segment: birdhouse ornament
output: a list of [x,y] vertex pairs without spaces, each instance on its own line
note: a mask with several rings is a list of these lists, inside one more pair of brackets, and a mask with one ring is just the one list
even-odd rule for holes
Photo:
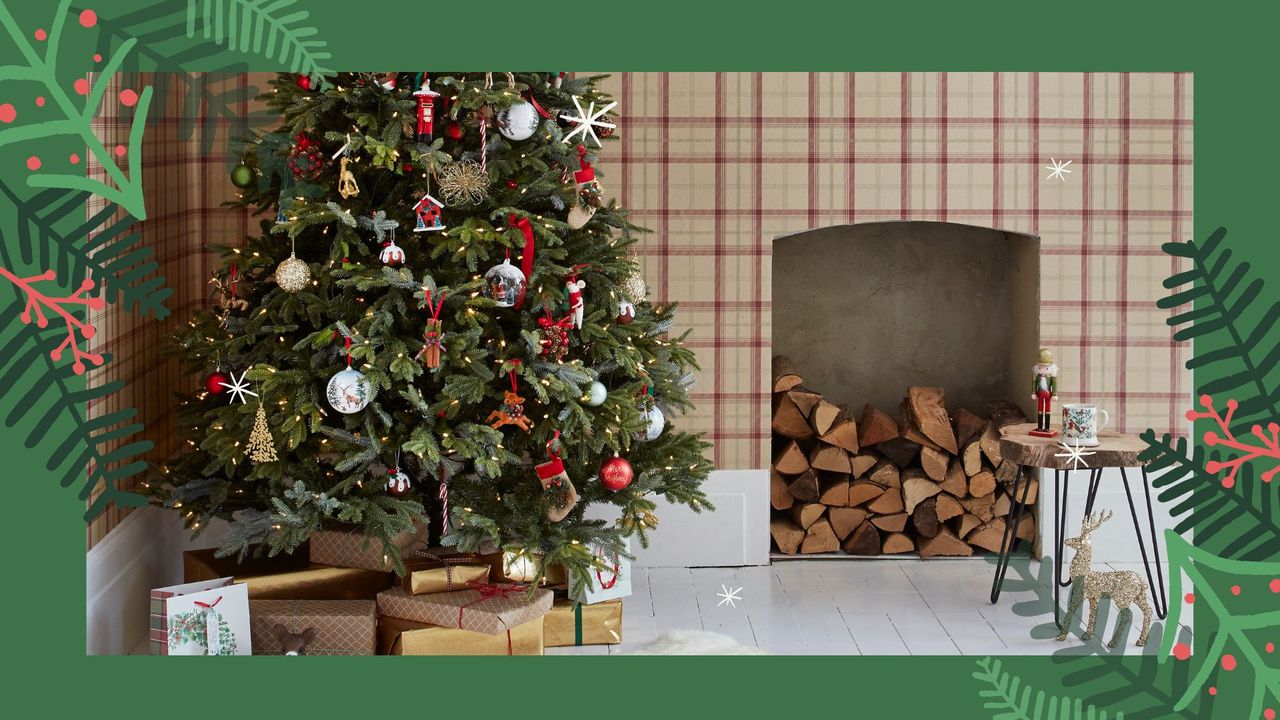
[[413,208],[417,218],[414,232],[438,232],[446,229],[443,219],[442,212],[444,208],[444,204],[429,194],[425,194]]
[[584,145],[579,145],[578,150],[580,169],[573,174],[577,190],[575,205],[570,209],[567,219],[567,223],[571,228],[579,229],[585,226],[601,205],[601,198],[602,188],[596,178],[593,166],[586,158],[587,151]]
[[430,89],[430,80],[424,72],[420,86],[413,94],[417,104],[417,113],[415,133],[415,142],[428,144],[433,141],[434,101],[440,94]]

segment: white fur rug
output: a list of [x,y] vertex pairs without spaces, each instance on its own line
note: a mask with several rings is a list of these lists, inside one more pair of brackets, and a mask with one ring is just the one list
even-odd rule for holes
[[758,648],[744,645],[728,636],[713,632],[689,630],[679,630],[667,633],[645,647],[630,654],[637,655],[765,655],[769,654]]

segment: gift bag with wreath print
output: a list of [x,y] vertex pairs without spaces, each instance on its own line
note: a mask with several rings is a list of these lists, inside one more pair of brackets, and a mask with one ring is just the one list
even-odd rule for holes
[[[596,555],[597,565],[589,574],[589,586],[573,598],[584,605],[622,598],[631,595],[630,561],[626,557],[609,555],[603,548],[592,544],[591,548]],[[624,541],[626,552],[630,553],[630,539]]]
[[151,592],[151,636],[152,654],[173,655],[251,655],[251,645],[247,586],[229,577],[156,589]]

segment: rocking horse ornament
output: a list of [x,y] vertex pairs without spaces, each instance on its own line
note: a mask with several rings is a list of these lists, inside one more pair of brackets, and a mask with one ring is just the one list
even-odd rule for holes
[[1132,621],[1131,605],[1136,604],[1143,614],[1143,623],[1135,646],[1143,647],[1146,643],[1152,616],[1152,608],[1146,594],[1146,583],[1136,571],[1091,571],[1092,553],[1090,534],[1113,516],[1110,510],[1096,515],[1087,515],[1082,522],[1081,534],[1077,537],[1066,539],[1065,544],[1076,551],[1070,566],[1072,586],[1068,609],[1056,640],[1065,640],[1073,618],[1086,598],[1089,603],[1089,614],[1082,639],[1089,640],[1094,635],[1099,603],[1103,595],[1109,596],[1115,606],[1121,608],[1114,635],[1108,644],[1109,648],[1116,648]]
[[524,414],[523,404],[526,399],[518,395],[518,382],[515,370],[510,370],[509,375],[512,388],[510,391],[504,391],[504,399],[502,404],[498,409],[491,412],[485,421],[494,429],[498,429],[506,425],[514,425],[528,433],[532,428],[532,420]]

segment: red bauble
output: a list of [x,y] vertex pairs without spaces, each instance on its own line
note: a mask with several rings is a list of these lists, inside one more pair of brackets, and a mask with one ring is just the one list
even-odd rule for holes
[[227,388],[223,384],[231,384],[231,378],[225,373],[220,370],[216,370],[207,376],[205,383],[205,387],[209,394],[214,395],[219,395],[226,392]]
[[514,189],[518,188],[518,183],[514,180],[508,179],[506,182],[506,187],[510,189]]
[[412,173],[415,167],[410,163],[404,163],[402,166],[402,171],[405,173]]
[[305,91],[309,91],[312,89],[312,85],[310,76],[305,74],[301,74],[296,76],[295,80],[296,86]]
[[453,140],[457,141],[462,139],[464,132],[462,125],[457,122],[453,122],[446,126],[445,132],[446,136]]
[[630,463],[625,459],[619,456],[615,456],[606,460],[601,466],[599,473],[600,482],[606,488],[615,492],[619,491],[630,485],[634,477],[634,472]]

